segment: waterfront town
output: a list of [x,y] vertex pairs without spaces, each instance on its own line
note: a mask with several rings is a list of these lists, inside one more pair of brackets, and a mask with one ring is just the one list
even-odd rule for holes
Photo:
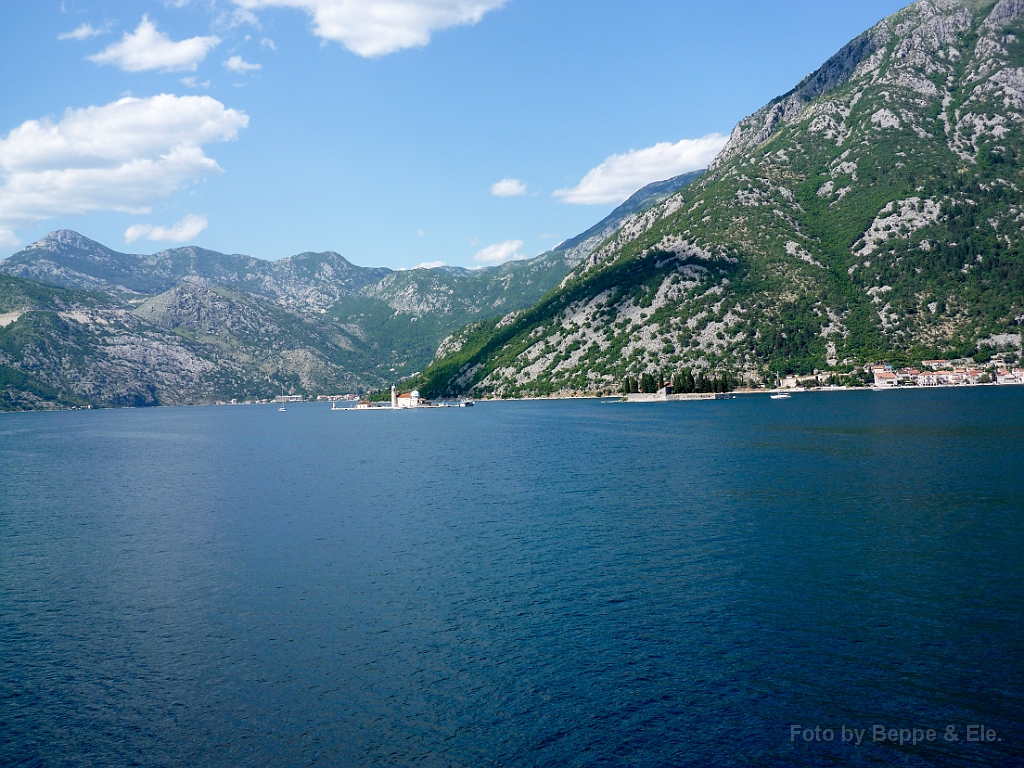
[[888,389],[900,387],[933,387],[1024,384],[1024,368],[1011,366],[1005,363],[981,367],[969,360],[923,360],[920,368],[912,367],[899,368],[887,363],[869,364],[857,369],[853,374],[830,371],[815,371],[813,375],[791,375],[777,379],[776,389],[828,389],[853,387],[866,385],[876,389]]
[[901,386],[944,386],[993,384],[1024,384],[1024,368],[998,368],[993,371],[972,367],[955,367],[945,360],[926,360],[922,362],[923,371],[913,368],[892,369],[892,366],[882,364],[870,366],[869,370],[873,376],[874,388],[893,388]]

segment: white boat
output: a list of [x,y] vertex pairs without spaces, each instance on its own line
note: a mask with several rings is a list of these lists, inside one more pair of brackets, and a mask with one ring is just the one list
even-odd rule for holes
[[775,393],[770,396],[771,399],[790,399],[791,395],[787,393]]
[[281,406],[278,410],[280,412],[286,412],[286,410],[287,410],[285,406]]

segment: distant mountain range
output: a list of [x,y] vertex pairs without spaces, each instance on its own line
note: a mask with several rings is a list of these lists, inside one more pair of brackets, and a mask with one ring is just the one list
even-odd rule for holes
[[273,262],[186,246],[149,255],[120,253],[70,230],[56,231],[0,263],[0,409],[204,403],[233,399],[264,398],[283,393],[310,395],[360,391],[381,386],[425,368],[446,338],[465,325],[532,307],[623,222],[699,177],[699,173],[679,177],[644,188],[589,231],[536,258],[475,270],[453,267],[402,271],[355,266],[336,252],[305,253]]
[[716,371],[753,382],[774,380],[775,374],[846,371],[870,361],[912,362],[933,356],[1015,359],[1020,354],[1024,293],[1024,0],[920,0],[859,36],[796,87],[739,123],[723,151],[701,178],[624,221],[583,254],[559,286],[530,309],[462,329],[414,384],[429,394],[468,392],[506,397],[552,393],[618,391],[624,378]]

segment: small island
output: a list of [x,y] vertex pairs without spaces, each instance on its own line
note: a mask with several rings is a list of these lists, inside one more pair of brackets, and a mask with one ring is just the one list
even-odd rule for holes
[[364,411],[371,410],[382,411],[431,408],[469,407],[475,405],[471,399],[461,398],[434,402],[421,396],[418,390],[413,390],[409,392],[399,393],[395,386],[392,386],[390,392],[390,401],[359,400],[354,406],[338,408],[336,401],[332,406],[332,410],[357,410]]

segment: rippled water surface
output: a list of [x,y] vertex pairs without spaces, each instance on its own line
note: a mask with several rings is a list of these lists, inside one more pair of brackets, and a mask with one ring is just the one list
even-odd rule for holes
[[[332,412],[325,406],[192,408],[0,415],[0,766],[489,766],[1022,765],[1024,744],[1024,387],[880,393],[804,394],[782,402],[755,395],[722,402],[628,405],[581,401],[478,404],[476,408],[392,413]],[[869,743],[873,725],[938,730],[936,742]],[[967,725],[984,725],[995,741],[967,742]],[[861,745],[841,743],[842,726],[867,730]],[[834,729],[834,741],[804,741],[803,729]]]

